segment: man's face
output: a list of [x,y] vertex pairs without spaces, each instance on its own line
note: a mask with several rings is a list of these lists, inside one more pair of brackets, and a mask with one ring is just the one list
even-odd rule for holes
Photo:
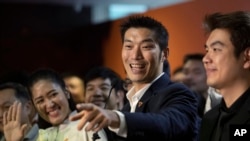
[[66,85],[71,94],[73,99],[75,103],[83,103],[84,101],[84,85],[82,80],[78,77],[68,77],[64,79]]
[[[231,38],[230,34],[227,30],[223,29],[214,29],[216,30],[212,31],[207,40],[206,45],[206,50],[207,52],[203,59],[203,62],[205,66],[207,77],[207,84],[210,86],[220,90],[224,88],[229,88],[233,86],[235,84],[241,79],[247,76],[244,76],[245,73],[243,68],[244,64],[244,61],[243,52],[238,59],[235,57],[234,52],[234,47],[230,39]],[[219,92],[223,93],[222,91]]]
[[15,96],[15,91],[12,89],[2,89],[4,90],[0,90],[0,131],[3,132],[3,113],[8,111],[9,107],[16,101],[17,101],[16,97]]
[[208,87],[206,83],[206,73],[202,60],[189,60],[184,64],[183,69],[184,76],[183,81],[183,83],[189,87],[192,90],[201,94],[205,94],[208,88]]
[[111,82],[109,78],[105,79],[101,78],[95,78],[97,79],[90,80],[86,85],[85,96],[87,104],[88,103],[94,103],[94,104],[103,108],[107,100],[108,100],[107,106],[107,109],[111,109],[112,110],[117,109],[118,103],[117,95],[116,95],[114,90],[111,92],[109,100],[108,97],[108,96],[112,86],[111,87]]
[[164,59],[165,61],[164,53],[160,51],[160,48],[154,37],[154,32],[146,28],[129,28],[125,33],[123,45],[122,50],[122,59],[128,78],[134,83],[146,83],[150,82],[155,79],[158,75],[162,73],[163,68],[162,67]]
[[171,80],[174,82],[178,82],[182,83],[185,76],[183,72],[181,71],[179,72],[178,72],[171,76]]

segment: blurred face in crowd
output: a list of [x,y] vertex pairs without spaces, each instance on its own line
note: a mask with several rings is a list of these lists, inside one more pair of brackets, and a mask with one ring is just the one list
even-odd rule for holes
[[185,76],[183,72],[181,71],[179,72],[178,72],[174,74],[171,76],[171,80],[175,82],[183,82],[183,80]]
[[183,71],[184,75],[183,82],[185,84],[192,90],[202,94],[202,93],[206,93],[208,87],[206,83],[206,72],[202,61],[198,60],[189,60],[184,64],[183,69]]
[[32,99],[37,110],[40,116],[46,121],[52,124],[53,125],[58,125],[60,124],[67,118],[71,111],[69,107],[68,99],[69,99],[70,94],[62,89],[57,83],[54,83],[49,80],[39,80],[32,86],[31,91],[32,95]]
[[[3,114],[4,112],[8,112],[9,109],[11,105],[13,105],[15,101],[18,101],[22,102],[20,100],[16,98],[15,94],[15,90],[10,88],[5,89],[1,90],[0,91],[0,131],[3,132]],[[30,116],[32,110],[32,106],[31,102],[27,101],[22,103],[22,113],[23,113],[22,115],[21,122],[24,123],[30,122],[29,119],[25,118],[28,116],[26,115]]]
[[156,77],[162,73],[163,67],[163,62],[165,59],[163,51],[160,51],[160,49],[159,45],[156,41],[155,37],[155,33],[151,30],[146,28],[129,28],[125,33],[123,45],[122,50],[122,60],[128,77],[133,83],[134,84],[147,83],[153,81]]
[[108,100],[106,108],[109,109],[113,110],[118,108],[118,102],[119,100],[114,90],[111,91],[110,98],[108,99],[108,96],[110,92],[112,85],[111,87],[111,82],[109,78],[105,79],[101,78],[98,78],[91,80],[87,82],[86,87],[85,94],[85,98],[87,103],[94,103],[94,104],[103,108],[107,100]]
[[68,77],[64,78],[65,83],[67,87],[70,92],[75,103],[83,103],[84,101],[84,84],[82,79],[78,77],[74,76],[70,77]]

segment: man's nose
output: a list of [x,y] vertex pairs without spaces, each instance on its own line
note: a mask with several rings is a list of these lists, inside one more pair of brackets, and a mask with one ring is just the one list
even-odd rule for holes
[[139,47],[134,47],[133,51],[132,52],[132,58],[136,60],[140,59],[144,58],[143,57],[140,47],[138,46]]
[[101,96],[102,94],[102,90],[99,88],[97,88],[94,93],[95,96]]

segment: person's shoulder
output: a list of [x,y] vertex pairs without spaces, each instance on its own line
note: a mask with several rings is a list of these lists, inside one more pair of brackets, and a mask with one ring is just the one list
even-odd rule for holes
[[49,127],[45,129],[41,129],[40,127],[39,131],[39,135],[42,134],[46,134],[50,132],[54,129],[53,125],[52,127]]
[[172,82],[168,84],[167,84],[156,90],[154,93],[163,99],[186,99],[193,100],[197,101],[197,97],[196,97],[195,93],[194,93],[188,88],[184,85],[185,84]]
[[[39,133],[38,136],[37,141],[43,141],[47,139],[48,139],[48,132],[49,134],[51,130],[48,128],[44,129],[39,129]],[[50,128],[51,128],[51,127],[50,126]]]
[[169,83],[164,86],[163,85],[161,91],[169,91],[174,92],[172,91],[179,92],[188,93],[192,93],[192,92],[188,87],[181,83],[176,82],[173,82]]

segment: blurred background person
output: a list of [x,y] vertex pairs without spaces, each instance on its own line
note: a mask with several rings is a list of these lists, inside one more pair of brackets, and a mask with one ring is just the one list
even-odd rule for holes
[[100,66],[91,69],[86,73],[84,78],[85,86],[85,102],[88,103],[93,103],[98,106],[108,109],[113,110],[120,110],[121,108],[119,103],[123,101],[120,100],[125,98],[124,94],[126,93],[120,94],[122,93],[118,94],[117,92],[119,85],[124,85],[122,84],[121,83],[121,79],[119,75],[115,72],[109,68]]
[[[27,87],[27,85],[29,74],[27,72],[23,71],[19,70],[21,71],[13,71],[9,72],[4,75],[0,77],[0,84],[12,83],[16,83],[21,85],[25,87]],[[33,109],[32,107],[30,115],[33,117],[32,123],[37,123],[39,119],[39,117],[34,107]]]
[[175,68],[171,76],[171,80],[174,82],[181,82],[182,84],[184,77],[185,77],[183,72],[183,68],[180,66],[181,67],[177,67],[176,70]]
[[124,81],[126,80],[120,79],[119,80],[119,81],[115,87],[114,87],[116,95],[119,97],[117,97],[118,99],[118,109],[116,110],[121,110],[128,101],[126,97],[126,93],[128,92],[128,88],[129,89],[133,86],[129,86],[133,84],[132,83],[128,84]]
[[123,86],[126,91],[129,91],[132,87],[133,85],[131,80],[127,77],[124,79],[124,85]]
[[216,93],[211,89],[208,94],[209,87],[207,84],[207,78],[205,68],[202,61],[204,55],[199,53],[196,53],[192,54],[188,54],[184,57],[183,64],[183,75],[184,73],[183,83],[189,87],[192,91],[196,92],[199,100],[199,107],[198,112],[201,117],[203,116],[205,112],[209,110],[215,106],[220,103],[221,97],[220,99],[221,96]]
[[19,134],[15,134],[15,136],[13,136],[9,133],[13,132],[12,129],[6,126],[4,128],[3,123],[3,114],[4,112],[8,112],[10,107],[16,102],[22,103],[21,104],[21,113],[20,122],[27,125],[23,140],[33,141],[37,139],[39,127],[38,126],[34,120],[36,116],[35,108],[34,107],[30,99],[27,89],[22,85],[18,83],[14,83],[8,82],[9,83],[4,83],[0,84],[0,111],[0,130],[3,134],[4,131],[4,135],[1,140],[2,141],[6,140],[11,141],[16,140],[12,137],[16,137]]
[[[99,66],[91,69],[86,73],[84,78],[85,86],[85,102],[88,103],[92,103],[102,108],[112,110],[121,110],[126,102],[126,96],[125,98],[126,93],[126,89],[124,89],[124,83],[123,81],[118,74],[108,67]],[[115,134],[107,128],[103,128],[106,134],[109,141],[115,141]]]
[[183,64],[183,72],[185,77],[184,77],[183,81],[185,85],[186,85],[192,90],[203,96],[205,98],[207,98],[208,92],[207,94],[208,87],[206,81],[206,73],[202,60],[204,55],[202,54],[198,54],[198,53],[196,54],[188,54],[184,57]]
[[76,104],[79,103],[84,103],[84,82],[83,78],[79,75],[75,73],[72,73],[66,72],[62,74],[64,80],[67,88],[71,94],[73,99]]

